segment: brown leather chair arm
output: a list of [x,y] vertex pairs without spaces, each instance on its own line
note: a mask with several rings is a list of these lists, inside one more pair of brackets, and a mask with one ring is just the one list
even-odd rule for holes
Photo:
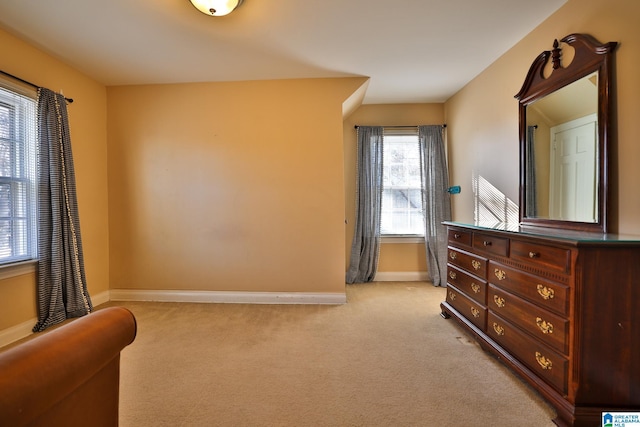
[[119,371],[120,351],[135,340],[136,322],[132,312],[122,307],[111,307],[96,311],[8,350],[0,354],[0,426],[34,426],[38,425],[59,426],[91,425],[117,426],[118,419]]

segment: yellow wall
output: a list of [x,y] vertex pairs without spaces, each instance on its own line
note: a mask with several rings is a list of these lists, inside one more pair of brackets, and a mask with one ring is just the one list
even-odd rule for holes
[[305,292],[344,292],[344,185],[342,127],[342,103],[365,82],[367,78],[342,78],[113,87],[108,88],[109,189],[111,288],[119,289]]
[[[345,192],[345,214],[346,224],[345,235],[346,259],[345,264],[348,268],[355,223],[355,209],[357,149],[357,138],[354,125],[385,126],[406,126],[434,124],[444,124],[444,104],[395,104],[373,105],[368,104],[361,106],[344,121]],[[424,243],[402,244],[388,243],[381,245],[379,259],[378,272],[397,272],[410,273],[427,271]]]
[[[94,296],[109,290],[109,279],[107,172],[106,158],[107,154],[106,125],[106,90],[104,86],[43,52],[5,32],[0,29],[0,69],[29,81],[56,91],[62,90],[67,97],[72,97],[76,101],[68,106],[70,127],[75,167],[87,283],[90,294]],[[35,301],[35,274],[32,272],[0,281],[0,331],[36,318]]]
[[601,42],[616,41],[620,43],[616,53],[617,110],[617,150],[613,151],[611,187],[619,189],[616,203],[611,211],[612,229],[621,233],[640,234],[640,193],[636,189],[640,176],[638,161],[640,157],[637,124],[640,113],[640,105],[637,100],[640,93],[640,27],[637,22],[640,15],[640,2],[633,0],[569,0],[566,4],[488,68],[446,103],[445,109],[448,126],[448,139],[451,182],[464,186],[462,193],[453,198],[453,216],[455,220],[468,222],[473,220],[473,195],[469,188],[474,174],[483,176],[514,201],[518,203],[518,103],[513,97],[520,89],[531,63],[542,51],[551,49],[553,41],[572,33],[589,33]]

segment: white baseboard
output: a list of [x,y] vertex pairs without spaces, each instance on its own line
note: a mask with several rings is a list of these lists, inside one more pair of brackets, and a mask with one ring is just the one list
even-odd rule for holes
[[102,304],[109,302],[110,298],[110,291],[105,291],[103,292],[95,295],[91,295],[91,301],[94,307],[99,305]]
[[298,292],[288,293],[266,292],[241,292],[207,291],[143,290],[113,289],[110,293],[110,301],[145,301],[168,302],[215,303],[236,303],[259,304],[331,304],[336,305],[346,303],[346,293],[312,293]]
[[[33,318],[22,323],[0,331],[0,347],[7,345],[33,334],[32,328],[37,324],[37,318]],[[110,297],[110,291],[106,291],[99,294],[93,295],[91,297],[92,304],[95,306],[108,302]]]
[[374,278],[374,281],[429,281],[428,274],[425,270],[424,272],[377,272]]
[[37,322],[37,318],[33,318],[22,323],[6,329],[0,331],[0,347],[4,346],[26,337],[32,334],[32,330]]

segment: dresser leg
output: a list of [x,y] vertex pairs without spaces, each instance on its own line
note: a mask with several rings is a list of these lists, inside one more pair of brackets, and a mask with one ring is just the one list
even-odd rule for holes
[[[551,420],[556,426],[561,427],[571,427],[571,424],[564,423],[566,422],[558,416],[558,417],[555,418]],[[595,422],[597,423],[592,425],[599,425],[599,422]]]
[[441,310],[440,316],[445,319],[449,319],[451,317],[449,313],[445,310],[444,306],[444,302],[440,304]]

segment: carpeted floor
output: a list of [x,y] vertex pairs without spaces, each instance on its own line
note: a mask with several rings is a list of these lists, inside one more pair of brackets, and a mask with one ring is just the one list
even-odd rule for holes
[[338,306],[156,303],[146,302],[108,303],[131,308],[138,321],[138,338],[122,352],[120,427],[203,426],[497,426],[543,427],[552,426],[553,410],[534,392],[492,357],[485,353],[449,320],[440,317],[439,303],[444,299],[444,289],[418,282],[382,283],[347,286],[348,303]]

